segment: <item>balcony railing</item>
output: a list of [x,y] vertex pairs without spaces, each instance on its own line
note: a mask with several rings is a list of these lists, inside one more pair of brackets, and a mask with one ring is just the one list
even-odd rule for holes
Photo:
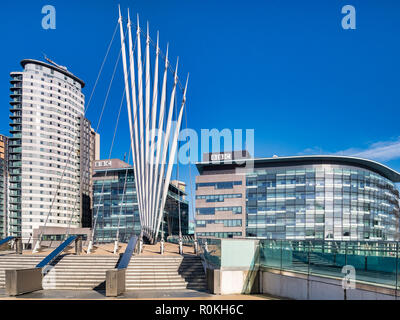
[[22,166],[22,162],[20,161],[10,161],[9,166],[10,167],[20,167]]
[[9,151],[11,153],[18,153],[22,151],[22,148],[20,147],[13,147],[15,148],[10,148]]

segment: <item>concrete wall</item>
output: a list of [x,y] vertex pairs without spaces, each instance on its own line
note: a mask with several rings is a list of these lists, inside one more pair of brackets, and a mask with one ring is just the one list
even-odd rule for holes
[[258,261],[258,241],[251,239],[221,239],[221,260],[219,269],[215,269],[210,265],[205,265],[209,290],[215,294],[231,294],[254,293],[259,291],[258,268],[257,259]]
[[342,279],[333,279],[315,276],[308,276],[303,274],[267,269],[260,269],[260,292],[286,298],[304,300],[397,300],[396,295],[396,290],[377,286],[361,284],[356,284],[356,289],[342,289]]
[[28,268],[26,269],[21,269],[5,270],[6,293],[10,296],[14,296],[22,294],[39,290],[42,290],[42,268]]
[[115,297],[125,292],[126,269],[112,269],[106,271],[106,296],[111,296]]
[[[69,234],[70,236],[75,235],[86,235],[86,240],[82,240],[82,244],[83,246],[87,246],[88,245],[91,232],[90,228],[70,228],[69,230]],[[50,226],[45,228],[43,235],[65,235],[68,230],[68,228],[64,227],[54,227]],[[38,228],[33,230],[33,239],[32,248],[34,248],[36,243],[39,236],[43,231],[43,227],[42,226]],[[42,240],[41,245],[46,246],[50,246],[54,248],[60,245],[63,241],[46,241]]]

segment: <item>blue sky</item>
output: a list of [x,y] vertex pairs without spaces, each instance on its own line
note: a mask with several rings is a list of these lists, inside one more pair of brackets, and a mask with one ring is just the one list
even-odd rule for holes
[[[190,72],[187,107],[188,127],[196,129],[255,129],[255,156],[260,157],[321,153],[336,153],[357,155],[380,161],[400,171],[399,95],[400,53],[399,39],[400,23],[400,2],[393,0],[349,0],[345,1],[295,0],[236,1],[218,0],[153,0],[121,1],[123,13],[128,6],[133,14],[139,13],[142,25],[149,20],[151,37],[155,38],[156,31],[160,29],[160,44],[163,50],[169,41],[171,62],[180,57],[180,75],[183,79]],[[42,59],[42,51],[86,82],[84,93],[88,99],[117,21],[117,1],[47,1],[34,1],[2,2],[0,12],[2,48],[0,52],[0,97],[4,110],[0,123],[0,133],[8,134],[9,72],[21,70],[19,61],[24,58]],[[122,68],[120,64],[105,110],[102,122],[99,128],[103,159],[108,155],[123,88]],[[112,47],[87,115],[95,129],[110,78],[119,50],[118,36]],[[117,142],[111,156],[121,158],[129,149],[128,124],[124,112],[117,133]],[[356,30],[344,30],[341,26],[341,7],[351,3],[356,9]],[[48,3],[56,8],[56,30],[43,30],[41,8]],[[188,168],[183,167],[179,175],[188,181]],[[191,169],[192,178],[197,173],[196,168]]]

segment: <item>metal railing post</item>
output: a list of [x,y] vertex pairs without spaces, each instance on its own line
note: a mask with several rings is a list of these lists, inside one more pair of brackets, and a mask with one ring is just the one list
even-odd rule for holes
[[15,237],[15,245],[16,253],[18,254],[22,254],[22,239],[21,237],[17,237],[16,239]]
[[163,255],[164,253],[164,239],[162,238],[160,242],[160,254]]
[[82,238],[83,237],[79,236],[75,239],[75,255],[80,255],[82,252]]
[[197,237],[194,241],[194,251],[195,255],[198,255],[198,242]]
[[395,289],[395,299],[397,300],[398,283],[398,257],[399,259],[398,254],[398,242],[396,242],[396,272]]
[[182,255],[183,255],[183,244],[182,239],[183,238],[179,237],[179,254]]
[[309,244],[312,242],[309,242],[308,245],[308,258],[307,275],[307,300],[311,299],[310,298],[310,292],[309,294],[310,288],[309,289],[310,282],[310,278],[309,280],[310,274],[310,249],[311,245]]
[[[347,242],[345,242],[345,266],[347,266],[347,257],[348,247]],[[344,300],[347,300],[347,289],[348,288],[344,287]]]

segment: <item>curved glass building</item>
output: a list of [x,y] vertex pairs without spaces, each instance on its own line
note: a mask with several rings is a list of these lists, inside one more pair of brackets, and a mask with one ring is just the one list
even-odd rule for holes
[[[299,156],[297,157],[281,157],[258,159],[248,159],[240,165],[234,162],[218,161],[203,162],[196,164],[201,175],[196,180],[196,232],[199,236],[226,235],[230,237],[241,236],[274,239],[293,239],[300,240],[309,239],[342,240],[399,240],[399,193],[395,183],[400,181],[399,173],[377,162],[353,157],[335,156]],[[243,228],[241,232],[235,229],[230,236],[228,228],[219,229],[211,222],[223,219],[212,215],[203,216],[201,212],[210,212],[211,203],[202,202],[205,196],[219,196],[225,193],[242,193]],[[211,184],[227,180],[236,181],[235,190],[211,188]],[[255,168],[244,171],[236,170],[250,163]],[[223,204],[219,202],[217,207],[233,207],[230,203]],[[238,219],[238,214],[232,214],[232,218],[225,215],[224,219]]]

